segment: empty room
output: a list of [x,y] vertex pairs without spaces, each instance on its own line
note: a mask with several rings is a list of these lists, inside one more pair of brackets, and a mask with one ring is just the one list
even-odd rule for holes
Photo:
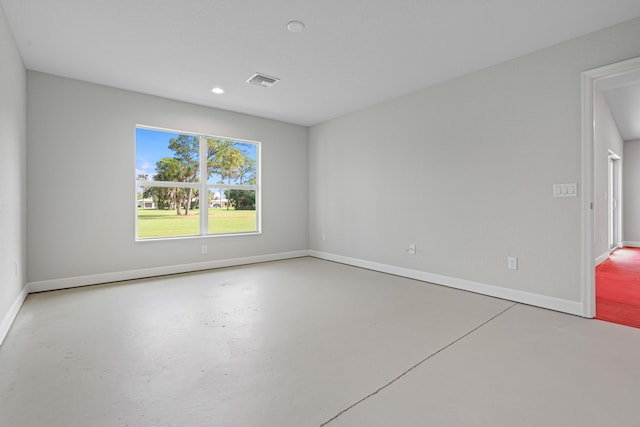
[[640,309],[631,302],[640,300],[640,209],[640,2],[634,0],[342,1],[112,0],[0,0],[0,427],[114,426],[333,427],[392,426],[638,426]]

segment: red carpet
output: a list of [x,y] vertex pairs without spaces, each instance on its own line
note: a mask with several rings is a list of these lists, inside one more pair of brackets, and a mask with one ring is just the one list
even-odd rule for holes
[[605,261],[596,267],[596,318],[602,320],[619,324],[640,328],[640,248],[625,247],[617,250]]

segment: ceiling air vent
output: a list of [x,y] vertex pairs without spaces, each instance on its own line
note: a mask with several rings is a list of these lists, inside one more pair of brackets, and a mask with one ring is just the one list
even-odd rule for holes
[[252,77],[249,78],[246,82],[251,84],[267,88],[271,86],[280,80],[280,79],[273,77],[268,76],[259,73],[255,73]]

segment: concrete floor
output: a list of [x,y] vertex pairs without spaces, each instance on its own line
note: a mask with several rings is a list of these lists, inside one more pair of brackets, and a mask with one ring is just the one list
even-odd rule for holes
[[0,350],[0,426],[154,426],[333,427],[392,426],[640,426],[640,330],[564,314],[310,258],[300,259],[30,295]]

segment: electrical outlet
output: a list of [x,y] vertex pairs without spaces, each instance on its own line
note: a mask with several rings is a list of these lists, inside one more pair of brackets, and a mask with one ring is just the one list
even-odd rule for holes
[[517,257],[508,257],[508,261],[507,268],[510,270],[517,270],[518,268],[518,261]]
[[326,241],[326,234],[324,233],[322,233],[322,241]]
[[407,252],[408,252],[409,255],[415,255],[416,253],[416,245],[414,244],[409,244],[409,248]]
[[208,249],[207,245],[202,245],[201,248],[201,253],[203,254],[207,254],[208,250]]

